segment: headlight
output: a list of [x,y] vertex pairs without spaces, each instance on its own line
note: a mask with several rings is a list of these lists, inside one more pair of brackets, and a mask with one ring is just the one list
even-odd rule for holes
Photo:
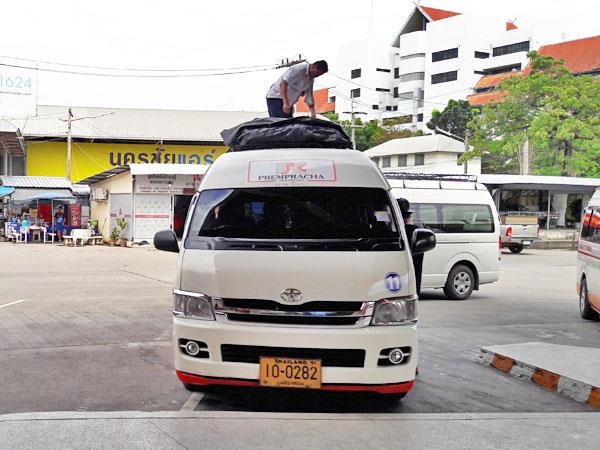
[[371,323],[371,325],[402,325],[408,322],[415,322],[417,319],[417,302],[416,298],[410,297],[411,298],[397,299],[387,299],[381,300],[376,303]]
[[212,306],[211,297],[201,294],[174,290],[173,307],[173,314],[176,316],[204,320],[214,320],[214,315]]

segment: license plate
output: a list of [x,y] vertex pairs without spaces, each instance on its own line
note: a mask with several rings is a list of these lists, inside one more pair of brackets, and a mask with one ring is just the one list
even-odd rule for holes
[[260,357],[260,385],[267,387],[294,388],[319,389],[321,386],[321,360],[306,359],[269,357]]
[[522,244],[525,245],[531,245],[532,241],[523,241]]

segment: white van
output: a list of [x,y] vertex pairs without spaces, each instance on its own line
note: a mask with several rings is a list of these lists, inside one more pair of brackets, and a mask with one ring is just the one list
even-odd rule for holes
[[[359,151],[336,149],[275,149],[225,153],[210,167],[193,199],[180,251],[173,231],[158,232],[154,242],[157,249],[180,252],[173,302],[173,338],[176,374],[188,389],[208,385],[229,385],[373,392],[401,397],[413,387],[418,355],[417,332],[417,300],[412,260],[398,206],[390,192],[390,186],[375,165]],[[423,252],[435,246],[435,236],[430,230],[420,230],[412,244],[413,252]]]
[[581,318],[588,320],[600,320],[600,188],[596,190],[584,212],[583,217],[578,247],[577,266],[577,291],[579,295],[579,303]]
[[495,282],[499,279],[500,251],[500,228],[498,216],[494,202],[485,186],[475,181],[453,181],[453,177],[386,173],[395,198],[406,198],[412,206],[414,223],[431,229],[436,233],[437,247],[424,257],[421,289],[430,289],[443,288],[446,296],[451,299],[462,300],[467,298],[483,284]]

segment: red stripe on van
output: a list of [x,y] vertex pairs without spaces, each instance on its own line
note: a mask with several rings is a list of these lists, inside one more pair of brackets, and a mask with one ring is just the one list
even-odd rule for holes
[[[403,382],[403,383],[378,385],[360,384],[342,384],[338,385],[334,384],[323,384],[320,390],[335,391],[348,391],[373,392],[383,394],[387,394],[404,393],[410,391],[414,385],[414,380]],[[223,385],[249,387],[261,387],[259,381],[222,378],[204,377],[183,372],[176,370],[176,374],[180,381],[191,384],[200,385]]]

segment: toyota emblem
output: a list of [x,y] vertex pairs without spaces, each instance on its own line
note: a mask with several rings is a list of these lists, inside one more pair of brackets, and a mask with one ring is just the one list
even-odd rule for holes
[[289,289],[284,289],[280,294],[281,299],[287,302],[292,303],[296,303],[301,301],[302,299],[302,294],[300,290],[292,288],[287,288]]

